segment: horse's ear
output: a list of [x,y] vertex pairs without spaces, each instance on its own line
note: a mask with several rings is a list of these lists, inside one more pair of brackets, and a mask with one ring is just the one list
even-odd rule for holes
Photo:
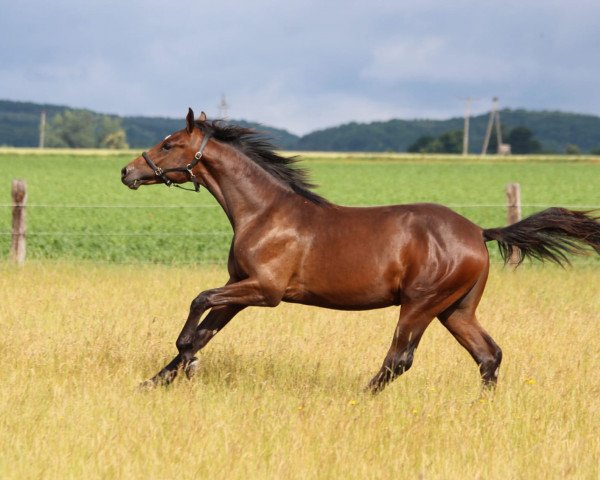
[[186,117],[186,129],[189,134],[191,134],[195,126],[194,119],[194,114],[193,110],[189,107],[188,113]]
[[204,111],[203,110],[198,118],[198,121],[201,122],[205,122],[207,118],[207,117]]

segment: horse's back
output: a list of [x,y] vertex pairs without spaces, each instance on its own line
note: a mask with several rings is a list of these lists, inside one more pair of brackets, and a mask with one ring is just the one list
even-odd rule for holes
[[[428,242],[445,243],[457,240],[472,247],[485,249],[481,228],[466,218],[447,207],[432,203],[409,204],[374,207],[335,207],[324,211],[318,220],[316,235],[325,241],[344,242],[351,239],[355,243],[361,242],[360,247],[368,247],[372,250],[402,248],[408,244]],[[447,244],[446,248],[451,249],[453,245]]]

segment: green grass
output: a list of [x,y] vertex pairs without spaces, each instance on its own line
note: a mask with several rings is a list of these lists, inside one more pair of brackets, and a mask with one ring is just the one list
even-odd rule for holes
[[[159,186],[143,187],[137,191],[130,191],[120,183],[120,169],[135,156],[138,152],[48,152],[5,150],[0,152],[0,168],[6,181],[0,203],[10,205],[10,179],[19,178],[27,180],[29,193],[28,226],[28,258],[68,259],[121,262],[178,263],[220,263],[226,258],[231,232],[227,219],[207,190],[197,194]],[[521,182],[523,204],[539,205],[600,205],[600,163],[592,158],[571,159],[567,157],[494,159],[384,155],[309,154],[303,163],[319,186],[318,192],[334,202],[349,205],[371,205],[430,201],[448,205],[485,228],[505,224],[505,183]],[[10,242],[10,207],[0,207],[0,255],[6,257]],[[543,208],[535,206],[522,209],[525,216]]]

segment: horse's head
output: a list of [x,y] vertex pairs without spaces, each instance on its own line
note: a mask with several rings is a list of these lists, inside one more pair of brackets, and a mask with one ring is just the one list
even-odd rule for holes
[[[164,183],[169,186],[173,184],[179,184],[192,181],[197,191],[199,185],[194,168],[198,165],[210,136],[204,133],[197,127],[193,112],[190,107],[186,119],[186,128],[169,135],[163,140],[125,166],[121,171],[121,181],[130,188],[135,189],[142,185]],[[197,121],[201,123],[206,122],[206,116],[203,111]]]

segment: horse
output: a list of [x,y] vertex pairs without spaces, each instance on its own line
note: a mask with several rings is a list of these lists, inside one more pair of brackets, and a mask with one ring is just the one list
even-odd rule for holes
[[208,121],[204,112],[196,119],[191,107],[187,114],[185,128],[170,135],[124,167],[121,172],[121,182],[134,191],[142,185],[158,184],[177,185],[192,182],[197,192],[203,186],[213,195],[230,221],[233,231],[227,264],[229,279],[224,286],[201,291],[192,301],[187,319],[176,341],[177,356],[142,386],[169,385],[182,371],[190,379],[198,368],[197,354],[236,315],[249,306],[274,307],[283,302],[354,311],[400,306],[399,318],[389,349],[380,369],[368,384],[366,391],[377,393],[412,366],[415,351],[426,328],[436,317],[478,364],[483,387],[495,388],[503,352],[478,321],[476,311],[485,288],[490,264],[486,242],[497,241],[505,263],[516,253],[519,265],[525,258],[551,261],[563,265],[568,262],[567,254],[583,254],[592,249],[600,255],[600,218],[591,211],[581,212],[556,207],[543,210],[507,227],[484,229],[445,206],[429,203],[367,207],[337,206],[315,192],[305,170],[298,167],[296,159],[277,154],[274,146],[257,131],[217,121]]

